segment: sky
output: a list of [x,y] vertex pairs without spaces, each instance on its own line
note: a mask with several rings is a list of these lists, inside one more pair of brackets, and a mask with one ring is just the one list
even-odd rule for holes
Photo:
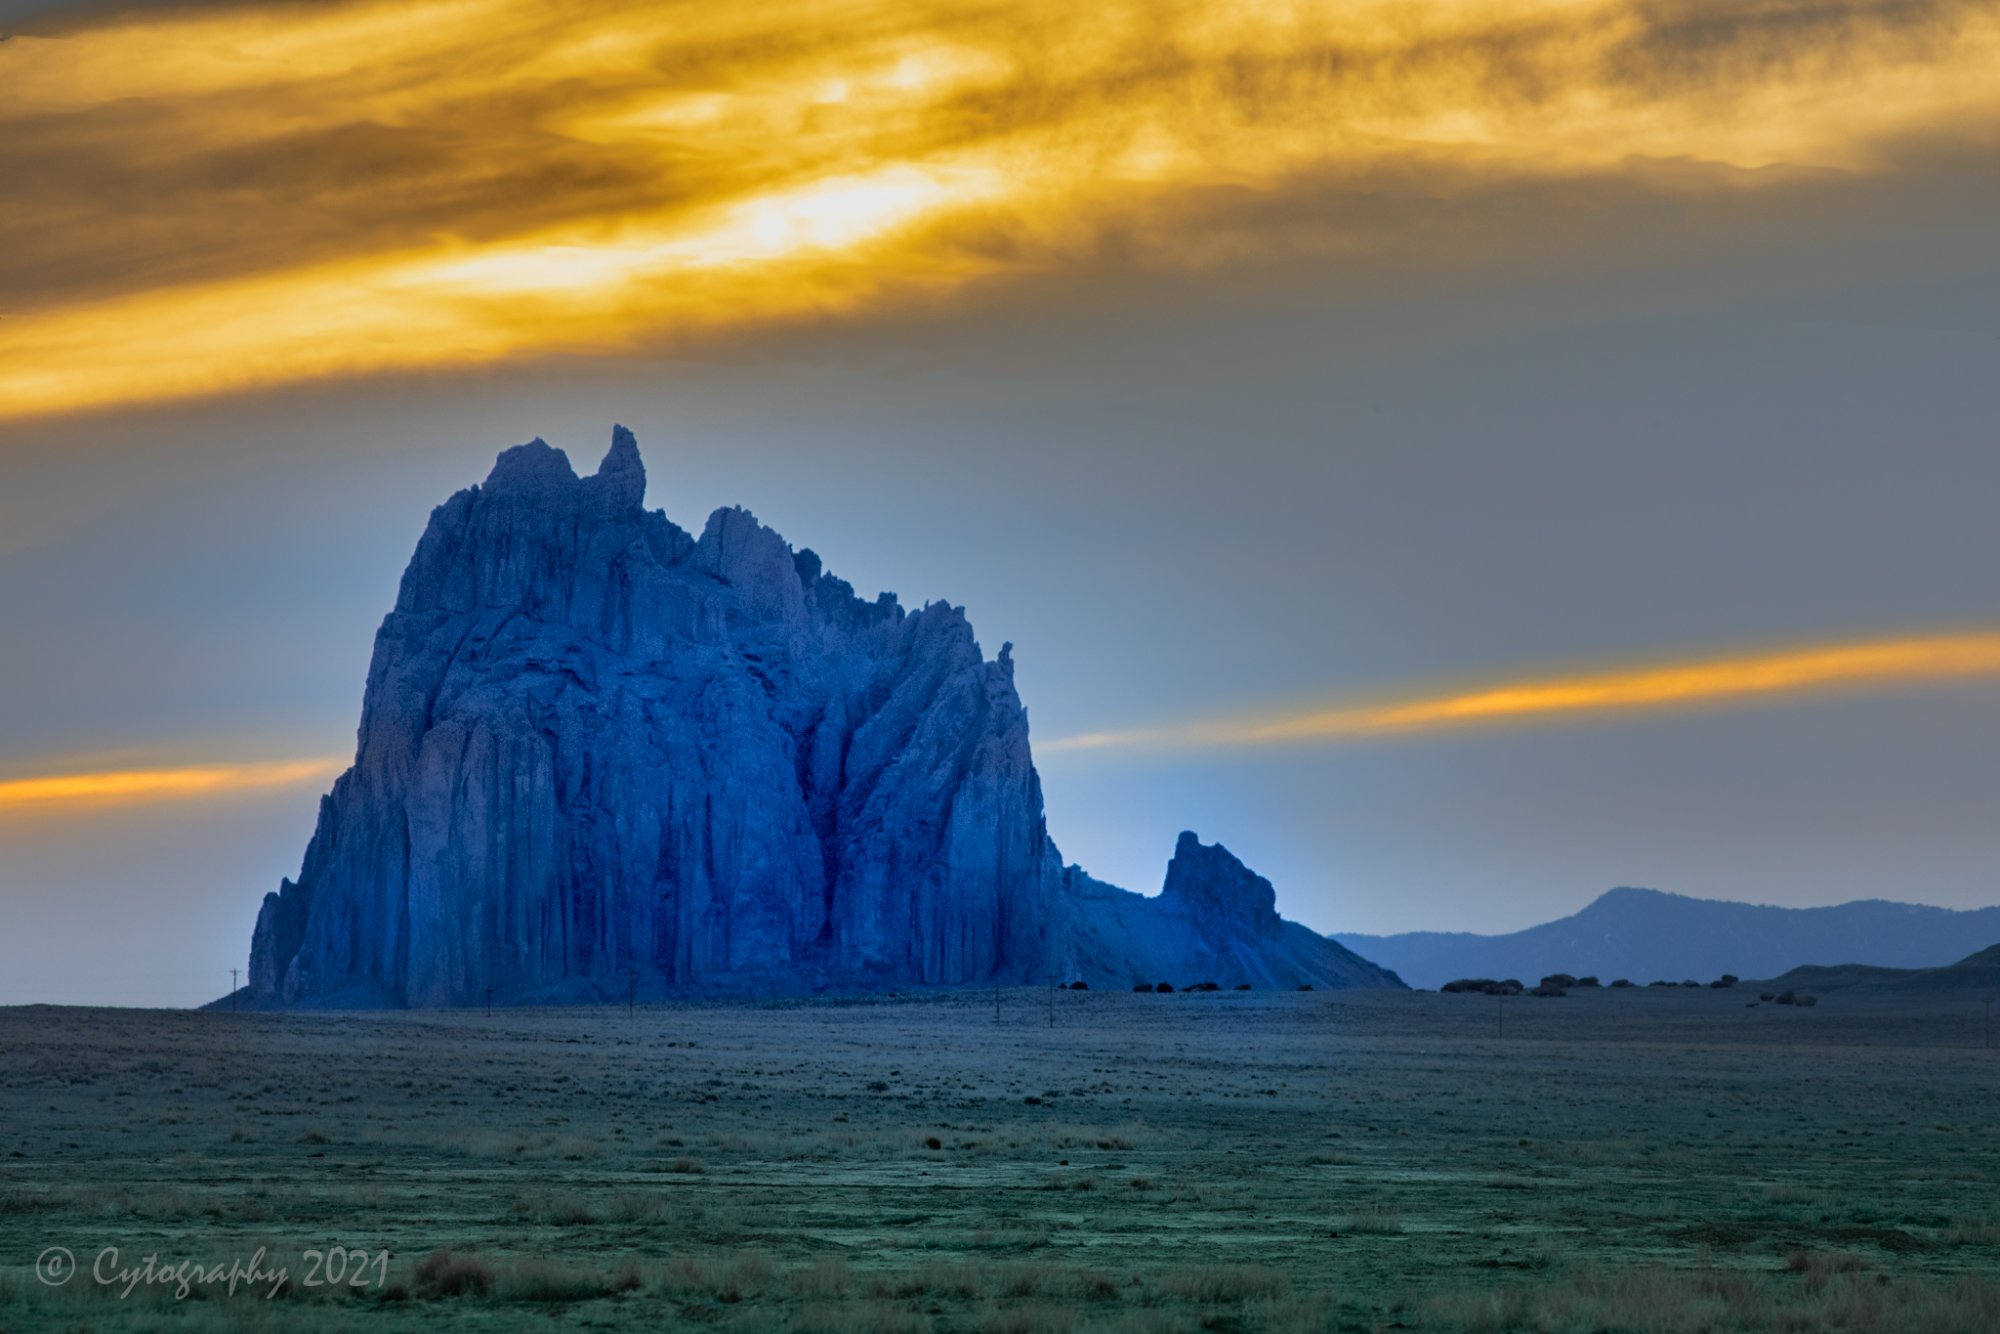
[[989,654],[1011,640],[1058,846],[1099,877],[1152,893],[1181,828],[1224,843],[1277,885],[1281,911],[1321,930],[1514,929],[1570,912],[1615,884],[1799,906],[1874,896],[1966,907],[2000,902],[2000,524],[2000,80],[2000,5],[1738,0],[1344,4],[773,3],[0,4],[0,715],[0,1001],[189,1005],[225,992],[264,893],[296,870],[323,790],[351,754],[370,642],[430,508],[537,434],[593,463],[618,421],[639,433],[655,504],[685,527],[739,502],[860,589],[964,604]]

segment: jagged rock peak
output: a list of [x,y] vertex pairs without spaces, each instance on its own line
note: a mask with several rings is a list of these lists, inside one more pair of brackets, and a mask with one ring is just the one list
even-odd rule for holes
[[1280,920],[1275,905],[1275,890],[1269,881],[1253,871],[1220,844],[1204,845],[1193,831],[1180,833],[1162,892],[1163,899],[1201,913],[1212,913],[1275,930]]
[[628,510],[642,508],[646,489],[646,471],[634,434],[626,427],[619,425],[613,428],[611,445],[590,483],[599,495],[611,508]]
[[573,489],[578,480],[566,453],[549,445],[539,436],[528,442],[505,450],[498,456],[484,484],[484,489],[490,494],[517,494],[532,498],[565,494]]
[[791,547],[778,533],[760,523],[750,511],[739,506],[720,508],[711,514],[695,550],[695,565],[734,587],[747,606],[757,614],[791,623],[803,617],[805,587]]

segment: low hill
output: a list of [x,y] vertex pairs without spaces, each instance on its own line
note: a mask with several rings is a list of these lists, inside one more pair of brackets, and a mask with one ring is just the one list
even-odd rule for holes
[[1829,966],[1811,965],[1796,967],[1758,986],[1766,988],[1827,992],[1846,990],[1893,993],[1921,993],[1967,991],[2000,991],[2000,945],[1992,946],[1949,966],[1923,969],[1899,969],[1850,964]]

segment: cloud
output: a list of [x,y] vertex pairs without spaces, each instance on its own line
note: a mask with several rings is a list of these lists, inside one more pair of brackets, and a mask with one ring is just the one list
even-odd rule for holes
[[1316,707],[1273,716],[1076,735],[1040,745],[1043,753],[1132,748],[1239,747],[1350,740],[1407,733],[1508,724],[1526,725],[1579,717],[1735,706],[1762,700],[1827,693],[1890,689],[2000,677],[2000,630],[1769,650],[1726,657],[1635,666],[1609,671],[1560,674],[1469,686],[1461,689],[1412,697]]
[[89,810],[235,794],[250,790],[293,786],[329,777],[344,768],[348,760],[337,756],[282,761],[72,773],[0,780],[0,816],[82,809]]
[[595,0],[552,8],[515,0],[419,0],[327,6],[156,6],[80,19],[0,47],[0,174],[11,183],[0,221],[0,415],[27,416],[337,376],[684,345],[736,329],[868,313],[1002,278],[1082,266],[1113,242],[1160,263],[1198,263],[1246,248],[1369,246],[1340,216],[1297,215],[1283,230],[1256,230],[1272,201],[1343,188],[1449,198],[1525,182],[1621,181],[1664,161],[1707,165],[1676,178],[1675,189],[1783,188],[1786,171],[1893,171],[1900,143],[1995,123],[2000,9],[1990,3],[1546,0],[1251,4],[857,3],[829,12],[809,0],[746,7]]

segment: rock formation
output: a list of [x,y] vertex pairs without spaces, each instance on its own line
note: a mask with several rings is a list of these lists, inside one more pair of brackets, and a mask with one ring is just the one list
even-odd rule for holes
[[986,661],[962,609],[939,603],[908,612],[888,593],[870,602],[740,508],[717,510],[697,539],[643,504],[646,474],[633,436],[620,427],[597,474],[579,479],[563,453],[538,440],[502,453],[488,479],[435,509],[374,645],[354,763],[324,800],[299,878],[266,897],[253,937],[248,1002],[261,1005],[400,1006],[544,1002],[1042,980],[1053,969],[1089,977],[1205,968],[1260,985],[1395,985],[1394,978],[1276,915],[1271,887],[1225,853],[1184,835],[1163,896],[1147,901],[1064,870],[1049,836],[1008,646]]
[[1255,988],[1402,986],[1400,979],[1300,924],[1283,920],[1276,911],[1274,888],[1220,845],[1203,845],[1192,831],[1180,834],[1161,894],[1151,899],[1096,880],[1074,865],[1065,870],[1051,942],[1055,973],[1097,983],[1168,982],[1177,987],[1208,980],[1229,988],[1246,982]]

